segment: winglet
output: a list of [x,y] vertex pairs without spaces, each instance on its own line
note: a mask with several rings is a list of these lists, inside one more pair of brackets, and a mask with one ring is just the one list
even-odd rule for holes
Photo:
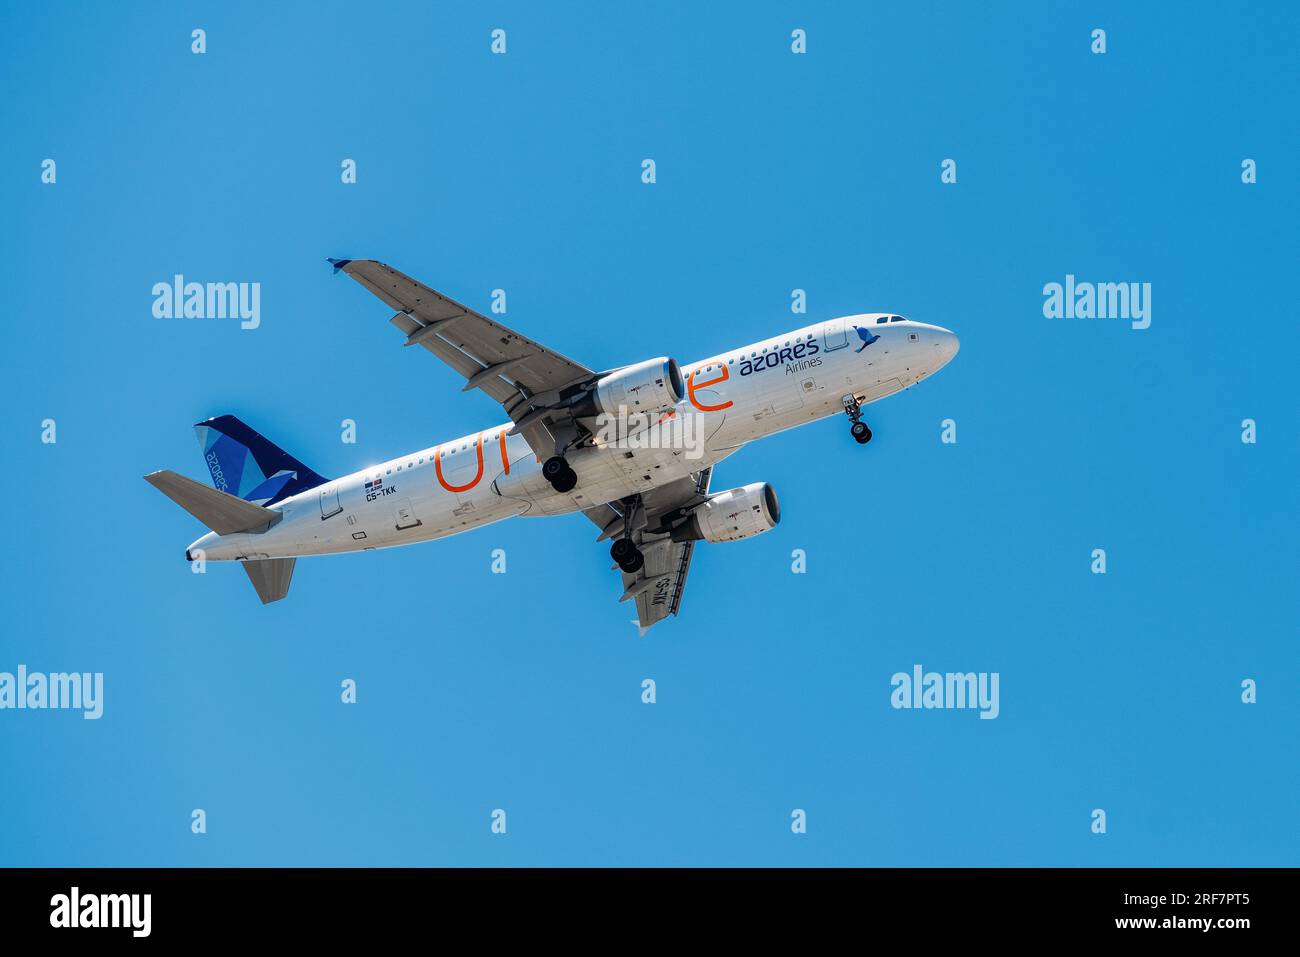
[[353,261],[350,259],[327,258],[327,261],[332,267],[335,275]]

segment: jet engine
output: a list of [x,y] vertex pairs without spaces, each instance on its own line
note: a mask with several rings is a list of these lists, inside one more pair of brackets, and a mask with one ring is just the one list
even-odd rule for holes
[[780,521],[779,503],[771,485],[767,483],[753,483],[743,487],[716,493],[691,511],[685,521],[672,530],[672,540],[678,542],[701,540],[716,542],[734,541],[758,535],[775,527]]
[[613,416],[622,416],[632,413],[656,413],[673,410],[686,393],[678,363],[672,358],[660,357],[625,367],[601,376],[592,388],[573,405],[574,414],[581,417],[595,416],[601,413]]

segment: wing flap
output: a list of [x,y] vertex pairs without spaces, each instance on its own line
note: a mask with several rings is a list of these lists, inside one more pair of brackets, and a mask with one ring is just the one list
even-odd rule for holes
[[645,566],[635,574],[622,573],[625,591],[632,588],[640,589],[636,599],[640,628],[645,629],[678,612],[693,549],[694,543],[675,543],[666,538],[652,543],[643,543],[639,546],[645,558]]

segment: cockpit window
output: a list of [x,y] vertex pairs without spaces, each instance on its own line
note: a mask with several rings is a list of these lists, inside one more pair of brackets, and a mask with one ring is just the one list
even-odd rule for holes
[[895,322],[904,321],[904,317],[895,315],[890,317],[890,322]]
[[889,316],[881,316],[876,321],[877,324],[884,324],[889,322]]

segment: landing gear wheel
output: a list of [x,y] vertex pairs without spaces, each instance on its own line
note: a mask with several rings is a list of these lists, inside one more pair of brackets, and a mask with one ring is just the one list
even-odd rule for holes
[[627,538],[620,538],[613,543],[610,550],[611,557],[624,572],[632,573],[640,569],[644,563],[643,555],[633,542]]
[[554,456],[543,463],[542,474],[552,485],[557,492],[566,493],[572,490],[576,486],[577,480],[576,474],[562,456]]
[[873,434],[866,423],[861,421],[862,416],[860,404],[854,394],[845,394],[841,399],[845,414],[849,417],[852,423],[851,428],[851,433],[854,439],[860,444],[865,444],[871,440]]

